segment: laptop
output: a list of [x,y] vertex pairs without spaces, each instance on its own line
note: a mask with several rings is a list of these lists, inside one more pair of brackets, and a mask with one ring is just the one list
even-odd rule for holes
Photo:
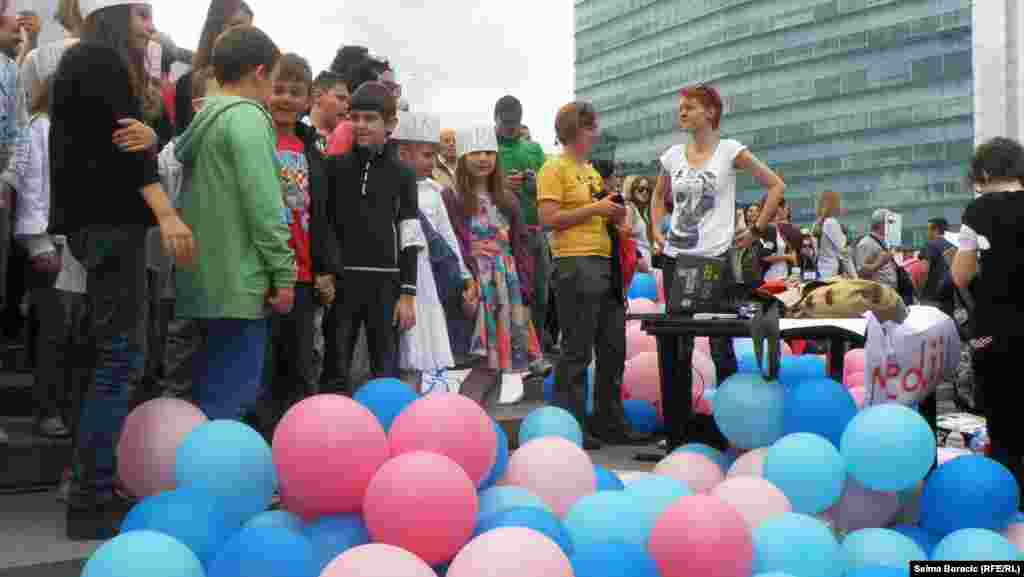
[[735,315],[736,309],[730,310],[729,305],[726,268],[732,265],[726,258],[705,257],[681,254],[676,257],[674,270],[666,270],[665,274],[675,274],[675,282],[671,283],[671,290],[668,296],[667,312],[672,315],[705,315],[721,313]]

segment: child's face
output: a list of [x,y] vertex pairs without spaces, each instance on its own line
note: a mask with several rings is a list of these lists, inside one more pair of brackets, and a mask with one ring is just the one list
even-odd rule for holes
[[394,129],[395,119],[385,120],[379,112],[373,111],[358,110],[350,112],[350,119],[352,123],[354,139],[357,145],[364,146],[379,146],[386,143],[389,132]]
[[335,124],[340,121],[348,117],[351,97],[347,85],[343,83],[338,83],[329,90],[320,92],[317,101],[317,105],[326,120]]
[[470,175],[476,178],[485,178],[490,176],[495,171],[497,154],[495,152],[489,151],[479,151],[466,154],[466,165]]
[[399,152],[400,159],[415,170],[418,178],[427,178],[432,175],[435,164],[435,159],[438,149],[438,145],[427,143],[404,143],[400,145]]
[[309,87],[305,82],[292,80],[274,80],[273,89],[270,99],[269,107],[275,126],[280,129],[292,128],[298,120],[299,115],[306,111],[310,105]]

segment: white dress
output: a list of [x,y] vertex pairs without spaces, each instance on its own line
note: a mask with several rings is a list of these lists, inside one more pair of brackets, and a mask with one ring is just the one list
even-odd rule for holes
[[[437,292],[428,250],[419,250],[418,259],[416,308],[416,325],[402,335],[400,341],[400,364],[402,369],[420,371],[436,375],[454,365],[450,344],[445,313]],[[464,278],[468,278],[469,274],[464,262],[442,198],[440,185],[429,179],[423,179],[418,182],[419,206],[424,215],[437,232],[449,243],[458,257]]]

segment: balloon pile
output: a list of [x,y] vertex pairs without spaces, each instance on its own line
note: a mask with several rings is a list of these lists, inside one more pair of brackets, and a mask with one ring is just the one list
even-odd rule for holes
[[[1018,559],[1024,540],[1024,517],[1016,512],[1021,490],[1007,468],[981,455],[963,455],[950,459],[928,475],[936,455],[935,436],[916,411],[891,403],[858,411],[846,387],[817,375],[816,367],[795,383],[768,382],[753,372],[734,375],[718,386],[712,413],[721,430],[742,453],[689,443],[666,457],[650,472],[623,480],[614,472],[595,464],[582,448],[583,430],[570,413],[555,407],[537,408],[520,423],[518,450],[510,452],[505,432],[474,401],[453,393],[411,394],[406,384],[388,379],[370,382],[351,399],[334,395],[313,396],[291,407],[275,430],[271,444],[250,427],[235,421],[207,421],[194,407],[178,400],[157,399],[135,408],[118,447],[121,476],[143,498],[127,515],[119,536],[101,546],[85,565],[84,577],[247,577],[266,575],[293,577],[651,577],[784,575],[806,577],[906,574],[908,560]],[[277,491],[281,509],[268,511]]]

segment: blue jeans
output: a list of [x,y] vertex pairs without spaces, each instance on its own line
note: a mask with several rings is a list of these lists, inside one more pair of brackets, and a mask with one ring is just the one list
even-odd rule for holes
[[202,344],[193,355],[193,396],[199,406],[210,420],[239,420],[247,412],[254,407],[262,392],[262,379],[270,322],[266,319],[253,320],[243,319],[199,319],[198,323]]

